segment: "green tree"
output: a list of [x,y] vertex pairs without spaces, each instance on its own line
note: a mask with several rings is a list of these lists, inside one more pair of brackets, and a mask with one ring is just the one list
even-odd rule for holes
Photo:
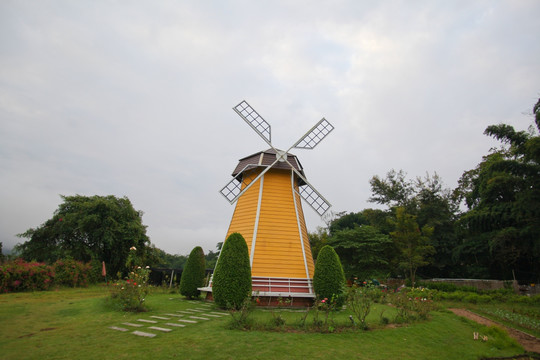
[[214,273],[212,287],[212,291],[214,300],[217,305],[223,308],[239,309],[247,298],[251,296],[252,291],[251,274],[251,270],[247,245],[242,235],[238,233],[233,233],[228,237],[223,245]]
[[16,247],[17,252],[27,261],[35,260],[52,263],[59,259],[68,257],[85,262],[93,260],[106,262],[108,273],[115,274],[119,271],[127,271],[125,264],[132,246],[136,248],[136,255],[140,262],[146,261],[147,251],[150,242],[146,234],[146,227],[142,223],[142,212],[135,210],[127,197],[119,198],[112,196],[62,196],[63,202],[54,213],[53,217],[37,228],[32,228],[17,236],[30,239]]
[[325,228],[319,227],[316,228],[318,229],[314,232],[308,232],[308,234],[310,246],[312,253],[313,258],[315,261],[320,250],[323,246],[327,245],[328,239],[328,233]]
[[361,226],[356,226],[351,229],[346,229],[338,231],[330,238],[328,245],[332,246],[335,250],[342,262],[345,274],[348,279],[356,277],[362,280],[380,276],[389,272],[390,257],[392,242],[389,236],[382,233],[372,226],[366,225]]
[[198,288],[204,286],[205,270],[205,256],[203,250],[199,245],[191,251],[186,264],[183,270],[179,289],[181,294],[185,296],[189,299],[196,298],[201,294]]
[[427,225],[420,229],[416,221],[416,216],[407,213],[404,207],[397,207],[396,213],[395,231],[391,232],[392,237],[395,245],[399,251],[399,267],[407,272],[413,286],[415,285],[417,268],[430,264],[430,256],[436,251],[431,244],[430,237],[433,232],[433,228]]
[[540,184],[540,137],[537,132],[540,128],[540,98],[533,108],[535,119],[535,126],[526,131],[517,131],[510,125],[502,124],[488,126],[484,133],[502,142],[502,148],[491,151],[475,169],[465,172],[460,180],[456,194],[464,200],[469,210],[459,219],[464,238],[457,250],[457,255],[462,260],[470,261],[475,250],[483,252],[474,254],[479,267],[483,267],[489,277],[510,278],[514,269],[519,278],[538,282],[540,271]]
[[[418,177],[412,180],[407,180],[406,175],[402,170],[398,172],[391,170],[384,179],[374,175],[370,182],[373,195],[369,200],[389,207],[388,217],[395,219],[396,207],[403,207],[407,213],[415,216],[420,228],[426,226],[433,227],[432,244],[436,251],[433,262],[422,270],[429,276],[439,277],[456,275],[460,268],[452,256],[454,250],[458,244],[458,239],[456,229],[456,222],[458,217],[459,201],[451,190],[443,187],[443,182],[437,173],[427,174],[424,178]],[[377,227],[384,233],[389,233],[388,228],[384,226],[384,223],[379,221]]]
[[313,285],[316,295],[321,299],[327,298],[328,299],[335,299],[340,307],[344,301],[345,277],[343,268],[338,255],[334,249],[330,246],[326,244],[320,251],[317,257],[317,261],[315,265],[313,280]]

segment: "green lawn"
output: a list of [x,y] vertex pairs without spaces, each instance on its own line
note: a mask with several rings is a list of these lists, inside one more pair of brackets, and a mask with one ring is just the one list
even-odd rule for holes
[[[227,330],[228,316],[188,325],[183,328],[175,328],[171,333],[160,333],[154,338],[141,338],[130,333],[111,330],[108,326],[120,326],[124,322],[135,322],[140,318],[148,319],[152,315],[161,315],[198,306],[181,299],[178,294],[170,294],[158,291],[148,297],[149,312],[140,314],[126,313],[114,310],[106,300],[108,294],[106,289],[97,286],[86,289],[66,289],[44,292],[6,294],[0,295],[0,359],[217,359],[428,359],[477,359],[482,356],[507,356],[523,353],[523,349],[503,332],[483,327],[444,311],[434,312],[430,321],[395,327],[384,327],[379,324],[379,312],[385,310],[384,315],[391,318],[393,309],[378,304],[368,320],[374,330],[366,331],[346,331],[338,333],[322,333],[304,332],[297,330],[285,332],[271,331],[249,331]],[[255,310],[253,320],[260,324],[268,323],[273,318],[269,311]],[[288,324],[299,323],[302,313],[282,312]],[[489,336],[489,342],[473,341],[473,330]],[[336,317],[336,323],[347,323],[349,313],[343,312]],[[166,327],[163,320],[158,326]]]

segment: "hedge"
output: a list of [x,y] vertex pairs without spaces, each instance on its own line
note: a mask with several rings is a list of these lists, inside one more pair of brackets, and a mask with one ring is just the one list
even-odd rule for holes
[[180,284],[180,293],[190,299],[198,297],[201,294],[198,288],[204,286],[205,272],[205,258],[203,250],[200,246],[196,246],[191,252],[182,273]]
[[341,262],[338,255],[332,247],[326,244],[319,252],[315,266],[313,281],[314,291],[319,299],[334,299],[340,307],[344,302],[344,292],[346,280]]
[[216,304],[222,308],[235,309],[239,309],[246,299],[250,298],[252,290],[251,277],[251,272],[248,250],[246,242],[241,234],[237,233],[232,233],[226,240],[223,245],[215,270],[213,278],[212,289],[213,297]]

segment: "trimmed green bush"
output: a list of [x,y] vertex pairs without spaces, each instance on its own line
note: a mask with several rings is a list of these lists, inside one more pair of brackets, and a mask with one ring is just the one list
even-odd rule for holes
[[315,266],[313,281],[314,290],[319,299],[332,299],[336,300],[338,306],[343,305],[344,301],[345,277],[342,265],[338,256],[334,249],[330,246],[326,245],[319,252]]
[[252,288],[251,281],[251,270],[247,245],[242,235],[238,233],[232,233],[226,240],[223,245],[215,270],[213,278],[212,289],[213,297],[216,304],[222,308],[233,309],[239,309],[247,298],[251,297]]
[[182,273],[180,284],[179,292],[188,299],[197,298],[200,294],[198,288],[204,286],[205,270],[205,258],[203,250],[200,246],[196,246],[191,252]]

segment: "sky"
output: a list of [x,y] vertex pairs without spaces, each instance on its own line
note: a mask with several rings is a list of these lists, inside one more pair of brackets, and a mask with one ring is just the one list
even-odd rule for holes
[[[405,171],[410,179],[437,172],[448,188],[455,188],[462,173],[475,167],[498,142],[482,134],[487,125],[505,123],[524,131],[533,123],[532,108],[540,96],[540,49],[538,45],[540,2],[536,0],[396,1],[321,0],[109,1],[1,0],[0,9],[0,239],[5,250],[24,240],[15,236],[50,219],[62,200],[59,195],[112,195],[129,198],[135,209],[145,212],[142,219],[152,243],[171,254],[187,254],[197,245],[207,252],[223,241],[234,209],[218,191],[227,183],[239,159],[269,147],[232,109],[244,99],[272,125],[272,145],[285,150],[324,116],[336,128],[314,150],[295,150],[310,183],[332,204],[332,211],[356,212],[373,206],[369,181],[375,174],[383,177],[392,169]],[[311,232],[325,223],[304,203],[307,227]]]

